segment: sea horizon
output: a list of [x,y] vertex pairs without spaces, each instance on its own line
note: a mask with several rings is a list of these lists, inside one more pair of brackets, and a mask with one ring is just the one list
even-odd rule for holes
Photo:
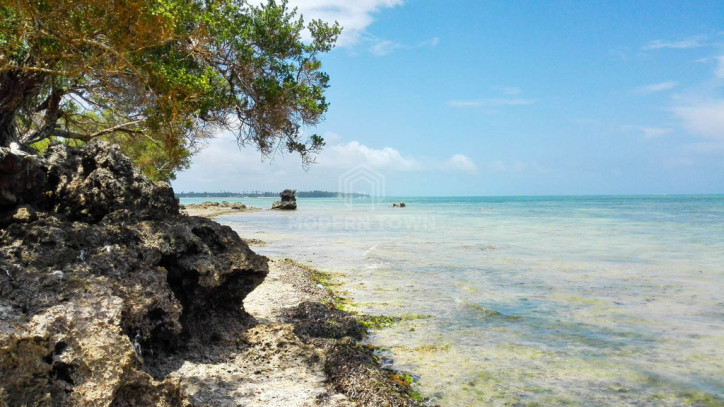
[[[596,197],[665,197],[669,196],[696,197],[724,197],[724,193],[650,193],[618,194],[541,194],[481,195],[406,195],[398,194],[381,196],[376,198],[387,200],[405,198],[524,198],[528,197],[541,198],[549,197],[554,198]],[[179,199],[213,198],[212,199],[234,197],[234,196],[220,196],[196,197],[179,197]],[[257,198],[276,199],[279,197],[271,196],[239,196],[239,198]],[[305,197],[300,199],[339,199],[339,197]],[[193,191],[183,193],[198,193]],[[237,193],[230,192],[232,195]],[[335,192],[333,191],[324,191],[327,192]],[[361,194],[364,192],[356,192]],[[373,196],[368,194],[369,197]],[[209,193],[216,194],[214,192]]]

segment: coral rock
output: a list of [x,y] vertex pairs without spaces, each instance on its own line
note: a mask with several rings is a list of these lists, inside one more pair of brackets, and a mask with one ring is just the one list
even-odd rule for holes
[[181,406],[190,404],[175,378],[152,377],[153,367],[167,353],[192,350],[217,337],[233,337],[251,322],[243,307],[243,298],[262,282],[268,271],[267,258],[254,254],[232,229],[205,219],[179,215],[177,201],[169,185],[151,182],[139,173],[117,147],[101,142],[92,142],[83,148],[52,145],[43,156],[16,156],[7,148],[0,149],[0,312],[0,405]]

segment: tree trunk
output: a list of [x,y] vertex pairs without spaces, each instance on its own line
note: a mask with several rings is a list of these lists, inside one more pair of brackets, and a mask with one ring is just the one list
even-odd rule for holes
[[8,147],[11,143],[19,141],[18,139],[15,122],[15,118],[16,112],[12,111],[2,111],[0,114],[0,147]]
[[25,72],[11,70],[0,73],[0,146],[7,147],[13,142],[18,142],[19,138],[17,132],[16,121],[16,115],[26,101],[38,94],[42,85],[47,77],[44,73]]

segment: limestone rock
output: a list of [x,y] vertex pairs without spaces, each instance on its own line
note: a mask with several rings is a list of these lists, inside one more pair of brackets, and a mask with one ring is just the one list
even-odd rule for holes
[[296,201],[291,201],[285,202],[277,201],[272,204],[272,209],[285,210],[293,210],[297,209],[297,206]]
[[286,189],[280,193],[281,201],[274,202],[272,205],[272,209],[287,210],[293,210],[297,209],[296,198],[295,196],[296,190]]
[[226,201],[218,202],[205,201],[201,203],[195,204],[187,204],[181,209],[208,209],[212,208],[229,209],[233,210],[244,211],[249,209],[253,209],[240,202],[230,203]]
[[262,282],[268,271],[267,258],[254,254],[232,229],[205,219],[179,215],[177,201],[169,185],[151,182],[139,173],[117,147],[95,141],[83,148],[52,145],[44,156],[20,156],[0,147],[0,355],[0,405],[107,406],[184,406],[190,403],[174,378],[152,377],[153,366],[169,353],[199,349],[216,339],[232,337],[251,322],[243,307],[243,298]]
[[136,216],[148,218],[178,214],[178,203],[170,186],[164,183],[153,183],[141,174],[128,158],[124,156],[118,146],[95,140],[83,148],[73,148],[60,144],[50,146],[43,157],[30,155],[26,156],[16,156],[7,148],[0,148],[0,209],[12,207],[18,204],[30,204],[37,209],[65,215],[69,219],[90,222],[100,221],[105,215],[119,209],[133,210]]

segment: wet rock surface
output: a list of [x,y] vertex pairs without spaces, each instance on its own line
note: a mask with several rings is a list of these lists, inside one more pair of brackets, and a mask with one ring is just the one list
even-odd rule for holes
[[296,196],[296,190],[286,189],[280,193],[281,200],[273,203],[272,205],[272,209],[285,210],[293,210],[297,209]]
[[[267,351],[257,354],[265,364],[279,365],[277,353],[282,352],[287,355],[291,352],[297,354],[296,363],[290,364],[291,371],[280,366],[275,371],[280,372],[286,370],[296,378],[303,378],[312,385],[307,387],[307,391],[315,395],[313,404],[296,404],[288,401],[278,404],[258,404],[286,406],[298,405],[341,406],[434,406],[414,391],[404,374],[384,367],[374,347],[357,343],[368,334],[364,316],[338,309],[340,297],[332,290],[319,284],[320,279],[328,281],[329,276],[315,269],[288,259],[283,260],[273,259],[270,263],[270,272],[267,280],[246,298],[247,310],[274,332],[284,332],[284,336],[267,336]],[[277,388],[283,389],[290,376],[276,373],[270,381],[279,380]],[[308,374],[301,374],[293,368],[299,365],[302,360]],[[303,349],[314,349],[314,353],[309,353]]]
[[206,219],[180,215],[177,201],[169,185],[148,181],[115,146],[93,141],[83,149],[54,145],[42,156],[18,156],[4,148],[0,149],[0,386],[0,405],[182,406],[192,404],[176,378],[157,374],[167,358],[186,359],[195,357],[213,344],[236,340],[240,333],[255,323],[242,307],[245,296],[261,283],[268,272],[267,259],[252,252],[233,230]]

